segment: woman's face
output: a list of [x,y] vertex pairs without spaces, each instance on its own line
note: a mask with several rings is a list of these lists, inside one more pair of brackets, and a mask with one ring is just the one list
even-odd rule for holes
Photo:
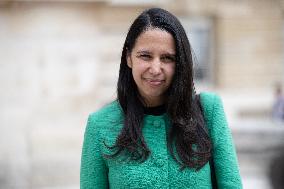
[[154,29],[149,29],[142,33],[140,35],[136,40],[136,42],[130,54],[127,55],[127,64],[132,70],[132,74],[135,82],[138,88],[140,94],[146,102],[147,106],[155,106],[163,104],[165,99],[165,93],[169,87],[172,81],[175,71],[175,43],[174,39],[172,35],[166,31],[156,28],[152,28]]

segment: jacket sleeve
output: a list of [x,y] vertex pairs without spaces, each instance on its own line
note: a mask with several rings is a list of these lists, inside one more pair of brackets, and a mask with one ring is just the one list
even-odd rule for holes
[[219,189],[241,189],[242,185],[235,148],[233,143],[232,136],[231,132],[228,126],[221,99],[218,95],[214,95],[213,108],[211,120],[211,137],[213,144],[213,157],[214,161],[216,178]]
[[85,132],[81,158],[80,179],[80,188],[83,189],[103,189],[108,188],[108,180],[107,173],[108,175],[107,167],[101,153],[100,146],[100,139],[99,135],[98,128],[96,128],[94,119],[92,114],[91,114],[88,119],[86,128]]

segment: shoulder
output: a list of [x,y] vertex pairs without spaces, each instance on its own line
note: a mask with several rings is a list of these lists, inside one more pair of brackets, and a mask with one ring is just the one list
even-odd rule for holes
[[90,113],[88,119],[87,130],[104,130],[111,127],[112,126],[116,126],[120,124],[122,120],[123,116],[123,113],[118,101],[116,100],[112,102],[102,107],[102,108],[95,112]]
[[[226,124],[226,119],[222,101],[220,96],[214,93],[208,92],[204,92],[200,93],[200,100],[204,114],[205,120],[210,131],[214,126],[214,130],[219,128],[222,129],[221,127],[225,122]],[[220,128],[219,126],[220,124]]]
[[222,106],[222,102],[221,98],[218,94],[210,92],[203,92],[201,93],[200,94],[200,98],[203,108],[207,110],[209,109],[213,110],[215,106]]
[[200,95],[203,101],[204,99],[205,101],[209,102],[207,101],[212,102],[213,101],[214,102],[217,98],[217,100],[221,98],[220,97],[218,94],[211,92],[201,92]]
[[114,120],[120,118],[122,115],[122,110],[117,100],[114,101],[104,106],[100,109],[95,112],[90,113],[89,118],[91,121],[102,122],[109,120]]

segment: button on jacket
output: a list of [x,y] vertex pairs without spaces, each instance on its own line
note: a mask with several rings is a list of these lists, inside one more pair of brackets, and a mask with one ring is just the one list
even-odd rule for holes
[[[113,145],[123,125],[123,114],[119,102],[115,101],[96,112],[89,115],[85,133],[81,161],[80,185],[82,189],[103,189],[107,188],[116,189],[175,189],[179,188],[184,189],[211,189],[211,183],[210,165],[208,163],[198,171],[187,168],[181,171],[179,166],[172,157],[167,146],[167,134],[171,126],[167,115],[165,114],[159,116],[145,115],[143,121],[143,134],[146,143],[151,152],[149,157],[144,163],[123,161],[125,159],[118,157],[109,159],[104,157],[103,154],[110,154],[110,150],[105,146],[104,142],[109,145]],[[242,188],[236,154],[232,139],[231,133],[228,127],[221,100],[217,95],[210,93],[201,93],[200,97],[205,119],[213,145],[213,154],[217,184],[219,189],[237,189]]]

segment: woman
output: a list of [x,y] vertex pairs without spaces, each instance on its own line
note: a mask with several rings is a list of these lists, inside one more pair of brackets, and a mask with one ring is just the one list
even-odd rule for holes
[[81,165],[81,178],[80,183],[82,189],[96,188],[100,189],[107,188],[163,188],[211,188],[214,183],[220,188],[242,188],[235,151],[219,96],[209,93],[201,93],[199,102],[199,96],[194,92],[193,77],[193,70],[191,48],[185,32],[182,26],[175,16],[162,9],[154,8],[145,11],[138,16],[130,28],[123,47],[117,89],[117,100],[89,116],[83,146]]

